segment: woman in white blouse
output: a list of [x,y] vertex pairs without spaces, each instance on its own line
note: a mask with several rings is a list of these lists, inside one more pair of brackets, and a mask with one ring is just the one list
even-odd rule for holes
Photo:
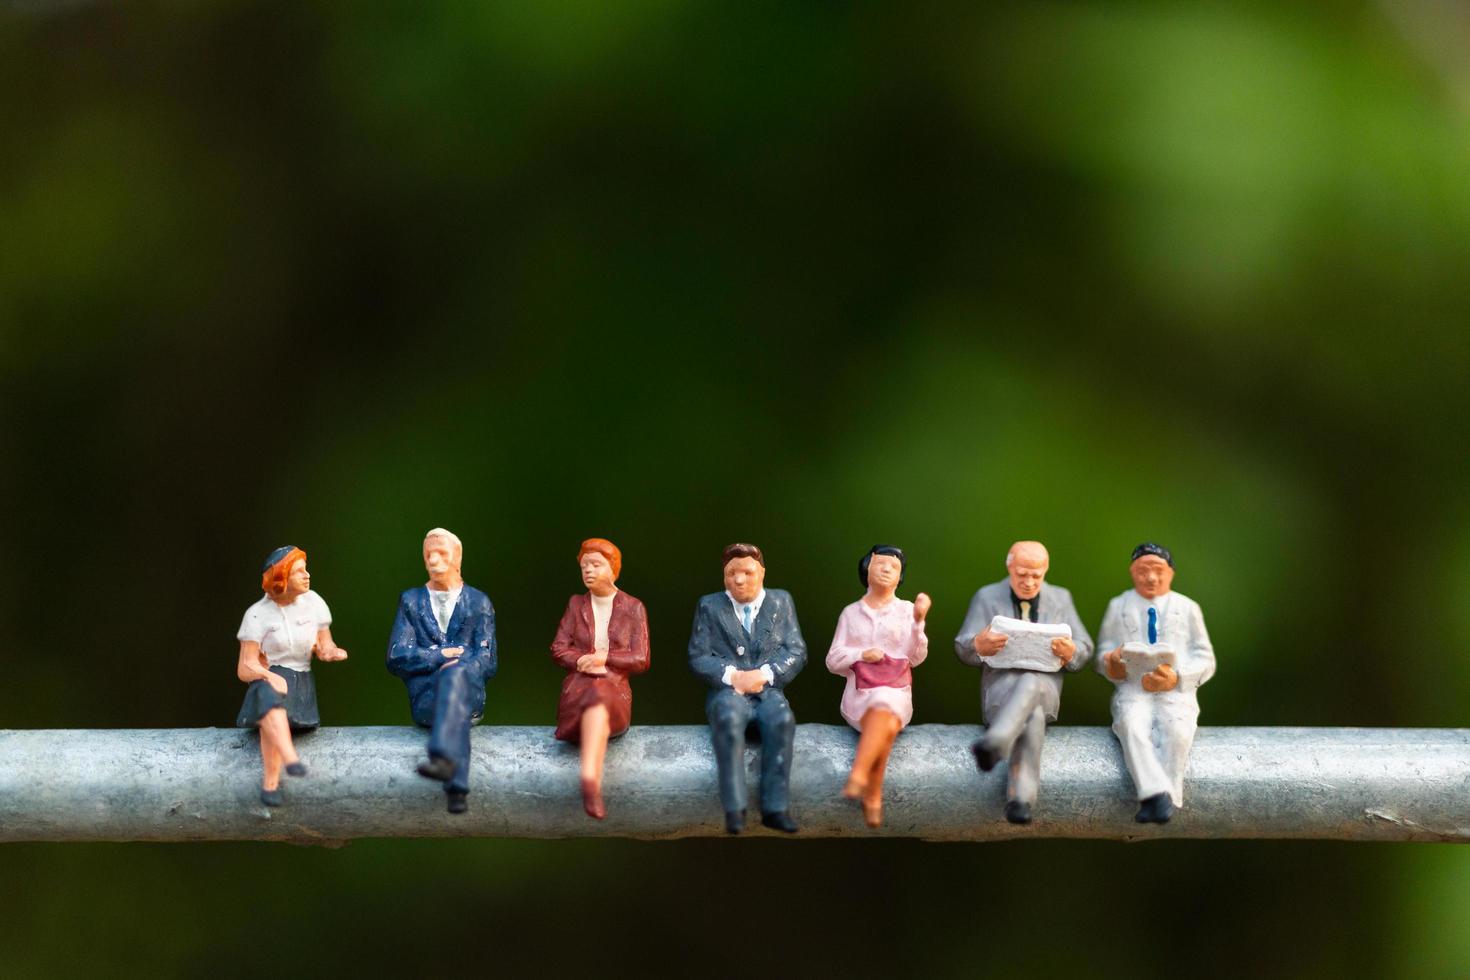
[[263,566],[262,587],[266,595],[246,610],[237,638],[240,642],[237,677],[250,685],[236,721],[237,727],[258,727],[263,767],[261,803],[274,807],[283,802],[279,787],[282,764],[291,776],[303,776],[307,773],[294,748],[291,731],[310,731],[320,724],[313,677],[309,669],[313,652],[322,661],[347,660],[348,653],[336,645],[330,634],[331,615],[325,602],[311,590],[305,552],[289,545],[272,551]]
[[921,592],[913,602],[896,598],[896,588],[902,582],[907,560],[900,548],[876,544],[858,563],[858,577],[868,593],[842,611],[825,664],[830,672],[848,678],[840,708],[844,719],[861,733],[853,765],[843,796],[861,800],[866,824],[876,828],[882,824],[882,784],[888,757],[897,734],[912,719],[911,668],[926,659],[928,643],[923,624],[932,600]]

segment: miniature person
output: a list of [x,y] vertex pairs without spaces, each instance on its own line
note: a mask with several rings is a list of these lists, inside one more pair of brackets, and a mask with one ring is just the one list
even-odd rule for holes
[[765,569],[762,551],[752,544],[735,543],[721,553],[725,591],[702,596],[697,606],[689,646],[689,668],[710,687],[706,704],[728,833],[737,834],[744,830],[746,801],[744,753],[747,730],[754,723],[762,745],[761,792],[762,824],[792,834],[798,829],[788,812],[790,773],[796,722],[783,690],[806,663],[806,649],[790,594],[782,590],[763,588]]
[[406,683],[414,723],[430,729],[427,760],[416,767],[421,776],[444,783],[448,812],[458,814],[467,810],[471,726],[481,719],[485,704],[485,684],[496,674],[495,614],[486,594],[466,584],[461,576],[462,543],[456,535],[440,527],[427,532],[423,544],[423,557],[429,579],[426,585],[402,592],[387,652],[387,669]]
[[249,685],[236,721],[237,727],[255,727],[259,731],[263,776],[260,798],[264,806],[277,807],[284,802],[279,788],[281,768],[294,778],[307,775],[295,749],[291,733],[314,730],[320,723],[311,660],[313,653],[324,662],[344,661],[349,655],[331,639],[331,614],[324,600],[311,589],[304,550],[286,545],[269,553],[262,568],[263,597],[247,609],[236,637],[240,642],[237,676]]
[[1094,652],[1092,640],[1076,611],[1070,591],[1043,581],[1049,568],[1049,552],[1039,541],[1020,541],[1013,544],[1006,557],[1007,578],[983,587],[974,594],[954,646],[961,662],[982,668],[982,711],[988,730],[971,747],[981,771],[989,771],[1003,758],[1009,757],[1005,819],[1014,824],[1029,824],[1038,794],[1041,756],[1047,724],[1058,717],[1063,678],[1060,671],[994,668],[986,661],[1004,649],[1009,637],[989,627],[996,615],[1042,624],[1066,624],[1073,635],[1053,638],[1049,647],[1062,669],[1076,672]]
[[[1213,676],[1217,661],[1197,602],[1171,590],[1175,566],[1169,549],[1147,541],[1133,549],[1129,571],[1135,587],[1110,600],[1099,631],[1099,647],[1108,651],[1099,658],[1097,669],[1116,684],[1112,702],[1113,726],[1141,805],[1134,818],[1139,822],[1166,823],[1183,803],[1183,779],[1196,729],[1199,710],[1196,690]],[[1139,677],[1129,678],[1122,647],[1129,643],[1168,645],[1177,661],[1174,667],[1164,662]]]
[[861,732],[852,768],[843,795],[860,801],[868,827],[882,826],[882,785],[888,757],[897,735],[912,719],[912,667],[921,664],[928,654],[928,640],[923,626],[932,601],[922,592],[912,602],[896,598],[896,588],[903,582],[907,560],[901,548],[875,544],[858,563],[858,579],[867,591],[865,596],[847,606],[840,615],[826,664],[829,671],[847,678],[840,708],[843,719]]
[[631,690],[627,676],[645,672],[650,664],[647,618],[643,603],[614,586],[621,570],[621,551],[607,539],[591,538],[581,542],[577,559],[587,593],[571,596],[551,646],[552,658],[568,672],[561,689],[555,738],[580,744],[583,809],[594,819],[603,819],[607,813],[601,792],[604,760],[609,738],[626,732],[631,719]]

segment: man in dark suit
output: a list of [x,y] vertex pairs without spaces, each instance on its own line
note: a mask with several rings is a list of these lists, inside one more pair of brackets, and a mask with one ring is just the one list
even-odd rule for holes
[[462,544],[454,534],[440,527],[427,533],[422,548],[429,579],[427,585],[402,592],[387,652],[387,669],[406,683],[414,723],[431,729],[427,760],[417,766],[420,775],[444,783],[449,813],[463,813],[467,808],[471,726],[482,718],[485,702],[485,683],[496,674],[497,664],[493,605],[484,593],[465,584],[461,576]]
[[789,593],[763,587],[765,570],[762,552],[754,545],[736,543],[723,550],[722,565],[726,590],[701,597],[697,607],[689,647],[690,669],[710,687],[706,707],[719,774],[720,791],[728,833],[737,834],[744,830],[746,799],[744,753],[747,730],[754,723],[762,745],[761,796],[762,824],[791,834],[798,829],[789,814],[789,780],[796,722],[783,690],[805,664],[807,652]]

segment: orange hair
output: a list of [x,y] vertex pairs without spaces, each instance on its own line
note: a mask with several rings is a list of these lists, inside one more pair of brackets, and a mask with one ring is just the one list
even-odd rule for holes
[[299,560],[304,561],[307,557],[305,552],[299,548],[293,548],[286,556],[266,569],[262,577],[262,589],[267,593],[273,595],[280,595],[286,591],[290,571],[295,562]]
[[602,555],[607,558],[611,566],[614,579],[619,576],[621,567],[621,551],[611,542],[602,538],[588,538],[581,543],[577,556],[578,564],[584,555],[590,552],[594,552]]

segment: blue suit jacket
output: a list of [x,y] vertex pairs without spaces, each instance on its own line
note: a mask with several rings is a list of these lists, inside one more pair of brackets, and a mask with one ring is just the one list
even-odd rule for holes
[[748,636],[736,617],[728,596],[723,591],[703,596],[697,605],[689,647],[689,668],[717,694],[728,689],[722,679],[725,666],[745,671],[769,665],[774,676],[773,688],[782,689],[805,666],[806,646],[800,631],[791,595],[783,590],[767,589],[765,600]]
[[495,675],[497,668],[494,609],[488,597],[481,591],[465,584],[446,630],[441,630],[433,613],[427,587],[422,586],[404,591],[401,595],[387,651],[387,668],[393,674],[403,679],[407,687],[413,720],[420,725],[432,725],[434,716],[435,681],[439,668],[454,659],[445,657],[441,651],[445,647],[463,647],[463,652],[459,658],[463,668],[474,672],[476,695],[472,704],[472,716],[478,720],[483,714],[485,698],[483,685]]

